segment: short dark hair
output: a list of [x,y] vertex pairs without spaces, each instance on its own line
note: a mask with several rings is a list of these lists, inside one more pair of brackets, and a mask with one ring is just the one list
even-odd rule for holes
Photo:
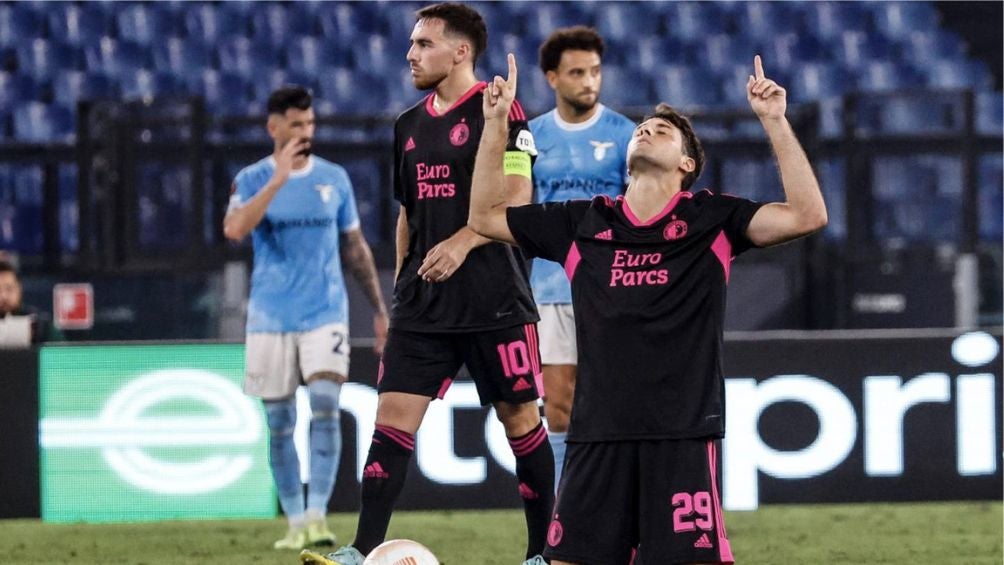
[[0,259],[0,274],[9,272],[13,274],[16,279],[18,275],[17,270],[12,263],[6,260]]
[[269,115],[276,114],[281,115],[285,115],[286,111],[292,108],[303,110],[309,109],[312,105],[312,95],[310,90],[302,86],[290,84],[282,86],[273,92],[269,97],[267,104],[267,111]]
[[559,67],[562,54],[568,50],[580,50],[595,53],[602,58],[605,47],[603,39],[595,29],[590,27],[580,25],[555,30],[544,42],[539,49],[539,66],[544,73],[555,70]]
[[646,116],[643,122],[656,117],[672,124],[681,132],[685,154],[695,160],[695,169],[686,175],[682,181],[682,188],[688,191],[700,175],[703,169],[705,161],[705,154],[700,140],[697,136],[689,119],[667,103],[660,103],[655,108],[654,114]]
[[423,7],[415,13],[418,20],[436,18],[445,21],[444,33],[461,35],[471,42],[473,50],[472,62],[476,64],[477,58],[487,49],[487,29],[485,21],[477,11],[465,5],[458,3],[445,2]]

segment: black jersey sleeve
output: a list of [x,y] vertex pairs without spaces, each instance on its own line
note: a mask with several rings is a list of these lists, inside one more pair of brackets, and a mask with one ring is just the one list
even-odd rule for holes
[[589,200],[574,200],[563,202],[555,202],[511,207],[507,209],[507,220],[509,228],[517,243],[527,256],[539,257],[561,263],[565,261],[569,250],[574,240],[578,226],[590,205]]
[[719,195],[718,199],[723,206],[727,207],[727,215],[723,226],[727,236],[732,245],[732,250],[734,257],[756,245],[747,237],[747,228],[752,218],[764,203],[729,195]]
[[394,133],[393,150],[394,164],[392,173],[393,195],[396,200],[403,205],[406,205],[406,198],[407,192],[403,185],[402,173],[401,169],[402,165],[402,149],[399,128],[399,124],[395,122]]
[[537,153],[533,136],[529,127],[527,117],[519,101],[515,100],[508,116],[509,124],[509,136],[506,151],[521,151],[529,154],[534,160]]

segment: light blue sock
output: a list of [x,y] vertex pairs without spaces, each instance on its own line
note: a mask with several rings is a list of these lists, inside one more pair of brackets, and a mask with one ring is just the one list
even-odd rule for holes
[[557,491],[559,485],[563,470],[566,448],[566,442],[567,432],[554,432],[548,431],[548,437],[554,454],[555,468],[555,490]]
[[310,475],[307,498],[307,508],[314,513],[326,514],[329,501],[333,492],[341,456],[342,442],[340,423],[339,402],[341,385],[326,379],[318,379],[308,384],[308,389],[312,414],[309,439],[310,447]]
[[299,462],[294,443],[293,434],[296,421],[296,411],[295,396],[284,400],[264,402],[270,434],[270,465],[282,509],[291,523],[302,522],[305,510],[303,488],[300,477]]

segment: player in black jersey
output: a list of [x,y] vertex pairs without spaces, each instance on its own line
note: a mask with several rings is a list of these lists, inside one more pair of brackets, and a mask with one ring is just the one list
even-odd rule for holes
[[568,455],[544,554],[555,564],[622,565],[630,562],[633,547],[640,544],[640,557],[647,563],[732,563],[720,506],[718,452],[724,432],[724,385],[721,366],[725,298],[731,260],[746,249],[779,244],[817,231],[827,224],[826,207],[809,162],[785,116],[786,91],[765,75],[758,55],[746,88],[750,104],[765,130],[777,158],[786,201],[765,204],[691,188],[703,167],[704,153],[688,119],[663,103],[637,127],[627,152],[631,181],[624,197],[512,207],[503,197],[500,172],[507,129],[504,117],[515,94],[517,69],[511,55],[508,80],[496,77],[486,91],[484,108],[486,123],[475,170],[469,226],[488,238],[515,244],[528,254],[563,263],[571,283],[579,353],[579,373],[568,437]]
[[[467,227],[472,174],[483,123],[482,100],[485,83],[475,79],[474,63],[486,46],[486,27],[476,10],[448,2],[419,9],[408,56],[415,87],[434,91],[399,117],[395,125],[394,195],[401,205],[397,228],[397,272],[388,338],[378,377],[379,400],[375,431],[363,473],[361,513],[355,542],[325,557],[307,550],[301,556],[302,563],[357,564],[384,539],[393,507],[403,486],[417,431],[431,400],[444,394],[462,365],[466,365],[474,380],[482,403],[494,405],[516,457],[516,472],[528,527],[527,564],[541,564],[554,497],[554,461],[538,409],[541,375],[536,333],[537,313],[530,289],[524,256],[516,248],[484,238]],[[498,179],[511,204],[526,204],[531,198],[531,157],[536,151],[523,109],[515,100],[508,106],[506,164]]]

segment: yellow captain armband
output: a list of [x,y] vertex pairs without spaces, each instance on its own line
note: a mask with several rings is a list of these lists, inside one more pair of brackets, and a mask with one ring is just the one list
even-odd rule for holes
[[531,161],[531,157],[528,153],[521,151],[507,151],[504,155],[503,170],[505,175],[518,175],[530,179],[532,166]]

